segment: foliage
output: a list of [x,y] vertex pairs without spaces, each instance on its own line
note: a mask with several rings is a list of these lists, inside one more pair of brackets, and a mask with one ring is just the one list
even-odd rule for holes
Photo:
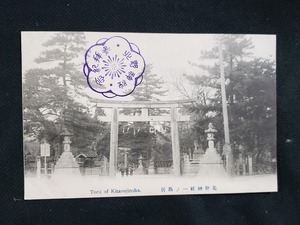
[[143,77],[143,79],[142,83],[138,86],[136,88],[132,95],[134,98],[134,100],[141,101],[160,100],[161,97],[165,95],[165,93],[169,90],[162,90],[164,82],[164,81],[157,78],[157,74],[152,73],[153,65],[151,64],[147,64]]
[[[256,58],[252,56],[251,51],[252,47],[251,40],[242,35],[225,35],[220,38],[223,43],[224,49],[223,48],[226,85],[227,102],[229,115],[230,137],[234,147],[234,152],[239,153],[238,145],[244,146],[245,152],[251,152],[255,154],[257,161],[261,161],[265,156],[270,154],[275,158],[276,140],[276,86],[275,63],[269,60],[260,58]],[[202,52],[201,59],[216,62],[211,66],[194,63],[190,64],[199,68],[204,72],[199,76],[185,76],[192,84],[207,88],[211,90],[209,98],[203,99],[200,93],[197,97],[200,99],[197,104],[189,108],[195,115],[193,127],[200,137],[199,141],[205,144],[205,131],[209,122],[213,122],[218,132],[216,136],[218,140],[224,143],[222,107],[220,89],[218,54],[217,46],[210,51]]]
[[93,115],[86,103],[86,96],[82,90],[85,86],[85,78],[82,73],[80,66],[76,65],[76,59],[84,49],[85,41],[85,37],[83,33],[71,32],[59,32],[43,44],[46,50],[40,53],[40,57],[36,58],[36,63],[41,64],[43,69],[36,68],[26,71],[23,82],[24,120],[24,125],[25,135],[30,136],[34,139],[40,140],[46,138],[51,144],[55,151],[56,156],[60,156],[62,139],[60,135],[66,128],[74,134],[72,140],[72,146],[78,150],[85,150],[89,144],[97,139],[101,125]]

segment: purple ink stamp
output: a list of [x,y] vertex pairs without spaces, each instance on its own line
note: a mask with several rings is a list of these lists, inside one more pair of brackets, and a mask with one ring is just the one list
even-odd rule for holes
[[101,39],[87,50],[85,56],[85,63],[83,69],[84,74],[87,78],[87,83],[92,90],[108,98],[112,98],[118,96],[123,97],[131,94],[142,81],[145,68],[145,62],[143,57],[140,53],[139,47],[122,37],[116,36],[106,39]]

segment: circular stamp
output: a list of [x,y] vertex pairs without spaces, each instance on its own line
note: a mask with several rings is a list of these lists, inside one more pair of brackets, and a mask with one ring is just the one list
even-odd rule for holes
[[117,96],[124,97],[130,95],[142,81],[145,68],[145,62],[143,57],[140,53],[139,49],[135,44],[131,43],[125,38],[119,36],[115,36],[110,38],[98,40],[96,44],[92,46],[86,51],[85,58],[85,63],[83,67],[83,71],[87,79],[87,83],[92,90],[108,98],[113,98]]

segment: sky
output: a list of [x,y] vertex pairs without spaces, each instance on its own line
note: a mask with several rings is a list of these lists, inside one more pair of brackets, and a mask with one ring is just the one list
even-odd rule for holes
[[[198,75],[199,71],[188,63],[188,61],[200,63],[199,57],[202,50],[209,50],[215,46],[216,46],[216,34],[171,34],[137,33],[118,33],[96,32],[85,32],[87,43],[87,49],[94,44],[101,38],[108,38],[114,36],[121,36],[125,38],[130,42],[136,44],[139,48],[142,55],[147,63],[153,63],[153,73],[157,74],[159,78],[166,81],[165,88],[169,89],[169,93],[162,99],[164,100],[180,98],[180,94],[176,93],[176,90],[172,88],[169,82],[175,77],[180,78],[184,73],[192,75]],[[22,72],[32,68],[42,67],[43,65],[34,63],[34,59],[38,57],[41,51],[46,49],[41,45],[53,36],[53,32],[22,32]],[[276,35],[247,35],[252,41],[254,47],[252,51],[255,57],[260,57],[273,60],[276,60]],[[93,97],[102,99],[106,99],[100,94],[98,94],[87,88],[87,92]],[[129,96],[121,98],[116,96],[115,100],[131,100]],[[78,60],[79,63],[84,63],[84,52]]]

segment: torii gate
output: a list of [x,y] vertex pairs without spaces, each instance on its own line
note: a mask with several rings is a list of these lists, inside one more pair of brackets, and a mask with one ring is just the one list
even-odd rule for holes
[[[116,161],[117,157],[118,141],[118,122],[159,122],[163,122],[167,121],[171,122],[171,131],[172,149],[172,153],[174,172],[174,176],[180,176],[180,150],[179,139],[178,122],[190,121],[190,115],[181,115],[177,110],[178,108],[182,108],[184,104],[192,103],[196,101],[192,99],[187,100],[167,101],[132,101],[98,100],[94,99],[92,102],[96,103],[98,108],[111,108],[112,112],[110,116],[99,116],[100,120],[104,122],[111,122],[110,143],[109,176],[113,178],[116,174],[117,163]],[[161,116],[150,116],[147,111],[152,108],[170,108],[170,114]],[[141,115],[137,116],[123,115],[119,115],[119,108],[132,108],[141,109]]]

